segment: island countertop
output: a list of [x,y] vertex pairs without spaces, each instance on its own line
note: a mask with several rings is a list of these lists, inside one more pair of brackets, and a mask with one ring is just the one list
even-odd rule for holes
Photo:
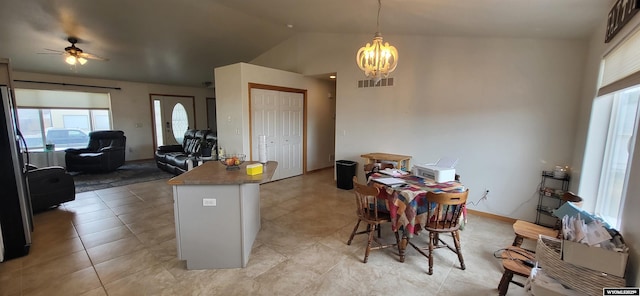
[[226,167],[218,161],[208,161],[193,169],[168,180],[166,184],[173,185],[227,185],[251,183],[261,183],[270,181],[277,167],[277,162],[273,161],[269,161],[264,165],[262,174],[254,175],[246,175],[246,166],[250,164],[260,163],[256,161],[248,161],[240,165],[239,170],[226,170]]

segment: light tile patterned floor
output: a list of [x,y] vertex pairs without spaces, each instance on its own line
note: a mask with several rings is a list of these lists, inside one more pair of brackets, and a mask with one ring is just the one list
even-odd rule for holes
[[[351,246],[345,245],[355,220],[353,192],[336,188],[332,170],[328,169],[306,175],[261,185],[261,204],[262,226],[246,268],[221,270],[186,270],[184,262],[177,260],[171,188],[162,180],[78,194],[75,201],[64,204],[59,208],[34,216],[33,246],[28,256],[0,263],[0,295],[471,295],[497,295],[497,286],[503,270],[499,261],[493,257],[494,251],[510,244],[513,238],[512,224],[470,215],[468,225],[460,236],[467,270],[460,270],[455,254],[445,249],[436,250],[433,276],[426,275],[428,260],[409,248],[406,263],[400,263],[393,248],[373,251],[367,264],[363,264],[365,236],[357,236]],[[512,284],[508,295],[525,295],[524,290]],[[385,227],[382,235],[393,239],[389,227]],[[415,240],[425,240],[423,235]]]

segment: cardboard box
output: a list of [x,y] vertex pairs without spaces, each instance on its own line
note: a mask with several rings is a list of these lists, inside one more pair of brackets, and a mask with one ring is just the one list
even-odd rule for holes
[[611,251],[598,247],[591,247],[587,245],[565,240],[563,240],[562,247],[562,260],[569,263],[616,276],[624,278],[626,266],[627,265],[628,253],[623,253]]
[[248,175],[255,175],[262,174],[263,172],[263,165],[261,164],[250,164],[246,166],[247,174]]

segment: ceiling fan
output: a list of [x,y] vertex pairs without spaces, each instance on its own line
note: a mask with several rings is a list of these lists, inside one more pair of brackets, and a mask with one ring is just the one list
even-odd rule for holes
[[79,43],[79,39],[75,37],[68,37],[67,39],[72,45],[65,47],[64,51],[55,50],[51,49],[45,49],[60,54],[64,54],[66,57],[64,61],[70,65],[74,65],[78,64],[83,65],[87,63],[88,59],[106,61],[110,59],[105,58],[85,52],[74,44]]

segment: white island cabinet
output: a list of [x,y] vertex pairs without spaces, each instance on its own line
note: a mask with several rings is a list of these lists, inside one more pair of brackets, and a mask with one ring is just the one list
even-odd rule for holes
[[225,169],[224,165],[216,161],[211,161],[186,172],[169,180],[168,184],[173,185],[174,209],[178,258],[186,261],[187,269],[217,269],[246,267],[255,238],[260,228],[260,184],[270,181],[277,166],[277,162],[269,162],[265,165],[263,173],[258,175],[246,175],[246,165],[257,162],[247,162],[241,165],[239,170],[230,171]]

